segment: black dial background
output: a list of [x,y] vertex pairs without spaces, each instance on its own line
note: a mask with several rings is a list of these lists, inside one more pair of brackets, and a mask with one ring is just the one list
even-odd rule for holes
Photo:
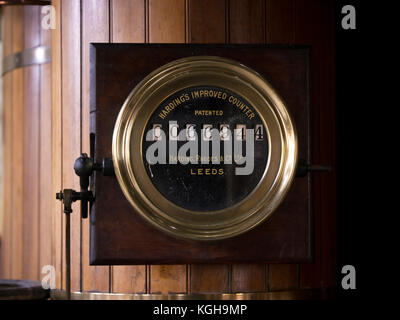
[[[267,163],[268,155],[268,144],[267,133],[263,125],[263,140],[254,142],[254,171],[249,175],[235,175],[235,167],[244,167],[235,163],[229,164],[219,163],[221,164],[180,164],[168,164],[168,135],[169,121],[176,121],[179,126],[179,131],[186,128],[186,124],[195,124],[198,137],[201,137],[201,129],[204,124],[210,124],[215,128],[219,129],[221,124],[229,124],[232,133],[237,124],[245,124],[247,129],[255,129],[256,124],[263,124],[261,119],[255,109],[242,97],[226,89],[213,86],[198,86],[187,88],[175,93],[163,101],[150,118],[145,129],[146,133],[153,128],[153,124],[161,124],[164,131],[167,135],[166,139],[167,149],[167,164],[161,164],[149,165],[146,159],[146,150],[154,141],[143,141],[143,159],[147,173],[157,190],[173,203],[188,210],[201,211],[213,211],[231,207],[242,200],[253,191],[262,177]],[[164,107],[177,98],[186,93],[190,96],[192,91],[201,90],[212,90],[227,92],[227,100],[207,97],[191,99],[174,108],[163,120],[159,116]],[[227,101],[230,95],[236,97],[245,103],[255,115],[251,120],[238,108]],[[224,169],[224,175],[191,175],[191,170],[196,173],[198,168]],[[223,110],[223,116],[205,116],[193,115],[195,110]],[[178,150],[187,141],[177,141]],[[222,156],[224,154],[223,141],[221,141],[220,150]],[[242,145],[243,154],[245,154],[245,141]],[[211,142],[209,152],[211,156]]]

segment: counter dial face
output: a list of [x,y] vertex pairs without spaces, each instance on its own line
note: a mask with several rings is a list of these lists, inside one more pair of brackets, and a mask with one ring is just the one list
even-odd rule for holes
[[[263,175],[267,165],[268,157],[268,144],[267,131],[259,115],[253,106],[240,95],[222,87],[204,85],[185,88],[169,96],[155,109],[146,126],[142,147],[143,160],[148,175],[157,190],[166,198],[178,206],[193,211],[209,211],[225,209],[234,205],[246,198],[256,187]],[[159,147],[157,151],[147,151],[155,142]],[[155,156],[160,163],[154,163],[148,156]],[[158,154],[165,151],[165,157]],[[237,168],[243,168],[241,173]]]

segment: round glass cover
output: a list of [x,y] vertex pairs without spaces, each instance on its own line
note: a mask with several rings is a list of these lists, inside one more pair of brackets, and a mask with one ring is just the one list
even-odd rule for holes
[[122,190],[136,211],[155,227],[176,237],[199,240],[215,240],[229,238],[250,230],[270,216],[283,199],[293,180],[297,158],[297,138],[294,125],[283,101],[267,81],[254,71],[237,62],[220,57],[198,56],[174,61],[152,72],[135,87],[123,105],[114,128],[113,145],[113,159],[116,175]]

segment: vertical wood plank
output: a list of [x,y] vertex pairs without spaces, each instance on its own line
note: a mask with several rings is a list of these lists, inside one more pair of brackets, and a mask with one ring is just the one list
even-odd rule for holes
[[[13,75],[12,104],[13,108],[12,123],[12,147],[13,157],[11,169],[13,173],[12,180],[12,206],[11,210],[12,216],[12,235],[11,272],[11,277],[15,279],[23,278],[23,203],[22,199],[24,198],[23,189],[23,134],[24,130],[22,118],[23,116],[24,91],[23,84],[23,69],[17,69],[12,71]],[[13,52],[17,52],[22,51],[24,46],[23,31],[23,8],[19,7],[13,7],[12,29],[13,39]]]
[[10,212],[12,213],[12,232],[11,277],[14,279],[22,278],[23,274],[23,209],[23,205],[20,199],[23,195],[23,127],[21,119],[21,116],[23,112],[23,70],[14,70],[12,79],[13,83],[13,100],[12,104],[13,108],[12,121],[12,144],[13,160],[11,169],[13,173],[12,194],[12,208]]
[[[23,78],[24,98],[23,113],[21,117],[24,129],[23,134],[24,153],[23,162],[23,248],[23,279],[34,280],[39,280],[39,207],[39,136],[40,98],[39,91],[40,79],[39,66],[35,65],[23,68]],[[24,25],[24,49],[38,46],[40,44],[39,15],[39,8],[35,6],[23,7]]]
[[[123,0],[112,0],[111,5],[111,19],[110,24],[111,32],[110,36],[112,42],[139,43],[145,42],[145,23],[146,19],[145,14],[145,0],[135,0],[131,1]],[[146,293],[146,266],[112,266],[112,292],[123,293]]]
[[231,283],[233,293],[240,292],[267,292],[266,280],[266,264],[236,264],[232,266],[232,285]]
[[112,42],[119,43],[119,42],[132,43],[141,43],[145,42],[145,0],[111,0],[111,25],[112,33],[111,31]]
[[295,0],[281,0],[277,1],[273,0],[266,0],[266,18],[267,24],[266,31],[267,39],[268,43],[274,43],[281,44],[292,43],[294,40],[294,10]]
[[250,1],[234,0],[229,0],[229,43],[265,43],[265,10],[265,0],[254,0]]
[[4,164],[3,165],[3,186],[3,230],[1,242],[1,272],[2,278],[11,278],[11,256],[12,248],[11,250],[12,238],[11,229],[12,225],[11,218],[12,220],[10,207],[11,207],[12,190],[11,185],[12,176],[11,172],[12,152],[11,153],[12,145],[12,126],[11,128],[12,120],[12,75],[9,73],[3,76],[3,117],[4,121],[3,128],[4,132],[3,157]]
[[[44,265],[54,265],[54,260],[52,256],[53,246],[53,226],[56,212],[52,211],[52,199],[54,196],[52,185],[52,171],[48,169],[52,167],[52,121],[51,98],[51,64],[47,63],[39,66],[40,72],[40,109],[39,142],[40,146],[39,169],[40,184],[39,187],[39,265],[39,275],[42,277],[41,271]],[[50,46],[51,44],[51,31],[40,28],[40,44]]]
[[[90,42],[109,42],[109,0],[87,0],[82,2],[82,82],[82,121],[81,125],[82,135],[82,151],[90,155],[90,61]],[[83,291],[95,290],[108,292],[110,290],[109,285],[109,266],[89,266],[89,231],[90,223],[89,218],[82,220],[82,271]]]
[[185,0],[165,0],[161,1],[157,0],[148,0],[149,16],[148,18],[149,22],[149,42],[156,43],[181,43],[185,42]]
[[[295,5],[294,0],[284,0],[280,1],[266,0],[266,27],[267,43],[282,44],[292,43],[294,40],[294,27],[293,23],[294,19],[294,11]],[[268,282],[270,290],[280,290],[298,288],[298,265],[276,264],[272,264],[268,266]]]
[[[265,17],[265,0],[246,1],[234,0],[229,0],[229,41],[232,43],[263,43],[265,39],[266,22]],[[263,292],[267,290],[266,282],[267,278],[266,271],[267,269],[265,264],[232,264],[231,287],[233,292]]]
[[[295,37],[296,43],[311,44],[311,66],[311,85],[312,89],[311,106],[313,118],[312,125],[312,163],[329,163],[335,166],[335,109],[333,80],[334,76],[334,68],[333,45],[334,41],[333,18],[333,1],[316,1],[296,0],[295,21],[296,32]],[[302,288],[315,288],[331,286],[335,284],[335,211],[336,201],[335,176],[334,171],[324,174],[313,174],[312,189],[313,187],[315,262],[301,265],[300,284]]]
[[2,9],[2,24],[3,46],[3,58],[7,57],[9,55],[13,52],[13,33],[12,35],[13,29],[12,30],[13,24],[12,25],[13,18],[13,10],[11,6],[4,6]]
[[25,97],[23,108],[23,113],[20,117],[20,120],[23,124],[23,142],[24,146],[23,169],[23,259],[23,279],[32,280],[39,280],[38,260],[39,254],[39,152],[39,127],[40,108],[39,83],[40,75],[38,66],[23,67],[23,88]]
[[[9,72],[3,76],[3,113],[4,125],[3,129],[4,145],[3,159],[4,163],[3,168],[3,212],[4,216],[3,225],[3,236],[1,240],[2,252],[1,260],[2,266],[2,278],[11,278],[11,272],[12,236],[11,230],[12,226],[11,208],[12,192],[12,176],[11,172],[12,156],[12,91],[12,73]],[[2,28],[4,36],[3,49],[3,55],[5,57],[12,53],[12,12],[12,7],[5,7],[3,10],[3,28]]]
[[298,264],[270,264],[269,267],[269,291],[275,291],[292,290],[298,288]]
[[[79,181],[73,170],[74,162],[81,151],[81,133],[79,128],[81,127],[81,76],[79,70],[81,70],[81,40],[79,35],[81,31],[80,14],[80,0],[64,0],[61,2],[62,8],[62,36],[61,34],[62,46],[62,102],[63,144],[62,157],[63,167],[62,171],[63,175],[63,185],[74,190],[80,190]],[[73,212],[71,215],[71,289],[80,291],[82,285],[81,280],[81,223],[79,201],[73,205]],[[65,271],[65,265],[63,267]]]
[[230,265],[191,265],[191,293],[227,293],[231,291],[230,284]]
[[[149,33],[149,42],[156,43],[184,43],[186,39],[185,31],[186,29],[186,4],[185,0],[167,0],[163,1],[155,0],[148,0],[148,16],[146,20],[148,24],[146,27]],[[164,266],[156,265],[147,267],[147,293],[158,292],[164,293],[173,292],[187,292],[187,266],[179,265],[168,265]],[[172,277],[165,277],[169,275]]]
[[2,278],[11,278],[11,274],[12,236],[11,230],[12,226],[11,204],[12,192],[12,176],[11,172],[12,154],[12,108],[12,74],[8,73],[3,78],[3,85],[4,93],[3,98],[4,140],[4,154],[3,159],[4,163],[3,168],[3,185],[6,187],[3,187],[3,232],[1,242],[1,248],[2,254],[1,259]]
[[51,155],[52,191],[51,204],[53,219],[52,248],[52,253],[55,270],[57,288],[63,288],[63,250],[64,244],[63,239],[64,235],[63,230],[63,215],[61,202],[55,199],[55,193],[61,191],[63,186],[62,179],[62,144],[63,138],[62,133],[62,71],[61,36],[62,14],[61,0],[54,0],[51,4],[55,7],[56,15],[56,28],[51,31],[51,44],[52,52],[51,75],[51,151]]
[[150,293],[155,294],[169,294],[186,293],[187,289],[186,282],[186,265],[178,265],[174,266],[164,265],[156,266],[152,265],[150,269],[150,275],[151,287]]
[[224,43],[228,40],[226,24],[226,11],[225,0],[189,0],[188,3],[189,8],[188,9],[189,15],[188,20],[189,24],[188,27],[189,33],[188,38],[190,43]]
[[134,293],[138,294],[142,293],[146,293],[146,266],[112,266],[112,292],[119,293]]

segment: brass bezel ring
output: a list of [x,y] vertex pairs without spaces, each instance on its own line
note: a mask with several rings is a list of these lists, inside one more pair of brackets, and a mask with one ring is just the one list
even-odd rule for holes
[[[114,128],[112,147],[113,160],[116,176],[124,194],[135,210],[138,213],[155,227],[175,237],[196,240],[218,240],[233,237],[248,231],[267,219],[281,203],[290,187],[295,175],[297,159],[297,133],[293,122],[283,100],[266,80],[253,70],[237,62],[225,58],[209,56],[195,56],[176,60],[161,67],[151,73],[134,88],[122,106]],[[169,96],[185,88],[203,85],[218,86],[229,90],[245,98],[260,116],[267,131],[269,146],[269,156],[265,171],[260,181],[253,191],[243,200],[231,207],[220,210],[208,212],[193,211],[177,206],[162,195],[154,186],[147,174],[144,165],[142,153],[142,143],[147,122],[160,103]]]

